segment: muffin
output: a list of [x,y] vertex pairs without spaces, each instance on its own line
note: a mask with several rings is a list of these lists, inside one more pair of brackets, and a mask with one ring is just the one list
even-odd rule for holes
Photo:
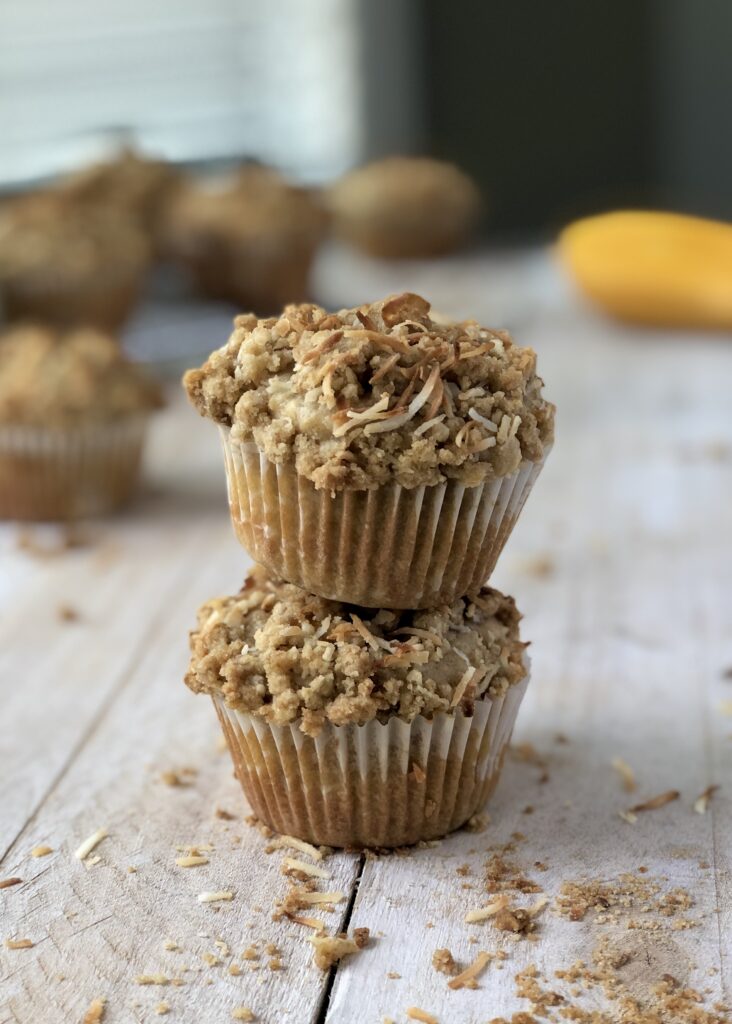
[[314,305],[288,306],[281,316],[258,321],[254,315],[236,317],[233,336],[198,369],[188,371],[183,382],[197,411],[220,425],[224,448],[230,508],[237,537],[250,554],[274,574],[323,597],[371,607],[424,608],[446,603],[480,586],[489,576],[552,444],[554,407],[543,398],[533,350],[516,346],[506,332],[484,328],[472,321],[444,325],[431,320],[429,303],[417,295],[405,294],[333,315]]
[[161,248],[161,233],[166,209],[180,185],[180,175],[173,165],[166,161],[147,157],[130,148],[124,148],[112,159],[93,164],[70,175],[60,183],[59,189],[76,202],[119,209],[126,216],[136,219],[148,237],[151,247],[157,251]]
[[125,322],[135,304],[149,259],[148,243],[137,224],[118,210],[89,204],[79,204],[61,194],[46,192],[24,196],[8,203],[0,215],[0,292],[8,321],[33,320],[66,327],[84,324],[113,332]]
[[479,222],[482,205],[479,191],[471,179],[453,164],[424,157],[391,157],[368,164],[347,174],[328,191],[328,203],[336,235],[372,256],[387,258],[429,258],[454,251],[466,242]]
[[292,186],[272,170],[254,165],[243,168],[230,186],[216,190],[192,184],[182,191],[169,210],[166,243],[171,255],[187,271],[195,285],[203,294],[264,312],[277,311],[284,303],[305,299],[308,294],[308,281],[313,255],[324,230],[324,215],[307,191]]
[[489,588],[434,609],[420,612],[376,611],[324,600],[272,578],[257,566],[238,594],[209,601],[199,609],[197,627],[190,635],[191,659],[185,682],[194,691],[211,695],[226,737],[240,783],[256,815],[273,828],[316,844],[351,847],[392,847],[441,836],[465,823],[484,803],[497,784],[505,752],[528,680],[527,662],[518,629],[519,616],[513,600]]
[[46,327],[29,325],[13,328],[0,337],[0,517],[24,520],[69,520],[103,513],[122,503],[130,496],[137,478],[146,424],[151,411],[162,403],[158,385],[126,359],[112,338],[86,327],[59,334]]

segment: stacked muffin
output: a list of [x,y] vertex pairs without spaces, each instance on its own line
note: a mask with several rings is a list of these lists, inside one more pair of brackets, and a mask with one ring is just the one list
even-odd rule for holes
[[212,695],[243,787],[257,815],[273,827],[316,843],[340,846],[395,846],[435,837],[461,825],[480,808],[494,787],[529,675],[514,601],[485,585],[552,443],[554,407],[543,399],[533,351],[514,345],[509,335],[471,323],[437,324],[425,299],[410,293],[333,315],[314,305],[290,306],[277,318],[238,317],[230,341],[184,378],[186,389],[198,411],[220,424],[233,525],[242,544],[259,563],[238,594],[205,603],[191,637],[192,658],[186,681],[193,690]]

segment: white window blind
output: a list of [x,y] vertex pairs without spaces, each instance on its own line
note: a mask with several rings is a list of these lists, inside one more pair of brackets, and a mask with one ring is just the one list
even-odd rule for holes
[[364,138],[357,0],[148,0],[2,0],[0,7],[0,184],[11,185],[42,178],[105,155],[122,141],[180,162],[243,156],[259,158],[305,180],[318,181],[339,173],[360,159]]

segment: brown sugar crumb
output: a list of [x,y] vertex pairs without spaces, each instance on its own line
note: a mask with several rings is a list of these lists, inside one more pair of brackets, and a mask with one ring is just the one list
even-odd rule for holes
[[187,868],[206,865],[209,863],[209,859],[202,855],[192,855],[194,854],[178,857],[175,860],[176,865],[183,868]]
[[214,811],[215,817],[222,820],[235,820],[235,815],[230,812],[224,808],[220,807],[216,807]]
[[160,781],[166,785],[172,787],[177,787],[187,785],[187,783],[177,771],[171,770],[165,770],[160,773]]
[[148,975],[140,975],[135,978],[135,983],[140,986],[168,986],[172,980],[163,974],[150,974]]
[[154,1011],[156,1015],[167,1015],[170,1011],[170,1005],[166,1002],[159,1002],[156,1006]]
[[534,929],[535,925],[530,915],[527,910],[516,908],[512,909],[506,908],[499,911],[495,916],[494,925],[498,930],[521,934],[528,932]]
[[435,970],[449,976],[456,976],[459,972],[459,967],[452,954],[448,948],[439,948],[433,952],[432,961],[432,965]]
[[82,1024],[100,1024],[104,1018],[106,999],[99,998],[92,1001],[87,1010],[82,1020]]
[[276,956],[271,958],[268,962],[267,966],[270,971],[275,972],[282,970],[285,967],[280,957]]
[[54,852],[53,848],[47,845],[40,845],[31,849],[30,856],[34,858],[38,858],[46,856]]
[[449,989],[473,988],[477,988],[477,979],[493,958],[493,954],[483,951],[478,953],[473,962],[463,971],[451,979],[448,983]]
[[232,1018],[239,1021],[252,1022],[256,1021],[256,1017],[252,1010],[247,1007],[241,1006],[236,1008],[232,1012]]
[[424,1024],[439,1024],[438,1018],[424,1010],[417,1007],[410,1007],[405,1011],[406,1015],[409,1019],[421,1022]]
[[547,554],[541,554],[525,560],[522,567],[527,574],[543,579],[551,577],[554,573],[556,568],[555,563],[551,556]]
[[260,956],[259,952],[254,945],[249,945],[241,954],[241,959],[247,961],[251,961],[258,960]]
[[402,976],[399,973],[391,971],[389,973],[388,971],[386,977],[391,980],[396,980],[401,979]]
[[3,889],[9,888],[22,883],[23,879],[17,876],[13,876],[2,880],[0,880],[0,890]]
[[359,927],[353,929],[353,938],[358,948],[361,949],[365,948],[368,944],[370,939],[370,929],[366,927]]
[[73,606],[63,603],[58,605],[57,610],[57,616],[60,621],[69,623],[78,621],[80,618],[80,613]]
[[635,814],[658,809],[673,801],[679,799],[681,793],[677,790],[668,790],[644,802],[635,805],[628,809],[631,814]]
[[324,971],[328,970],[345,956],[354,954],[360,950],[356,940],[338,936],[313,936],[309,940],[314,947],[314,956],[313,961],[317,967]]
[[32,940],[28,938],[23,938],[19,939],[6,939],[4,943],[5,947],[10,950],[16,950],[33,948],[34,944]]

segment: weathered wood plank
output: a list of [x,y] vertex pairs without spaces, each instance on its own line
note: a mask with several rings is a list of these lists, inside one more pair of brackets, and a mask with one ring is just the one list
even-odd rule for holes
[[[732,426],[728,396],[732,351],[697,338],[665,343],[580,321],[535,333],[541,364],[560,408],[557,446],[497,572],[495,584],[515,594],[525,614],[524,633],[532,641],[533,681],[517,728],[516,743],[532,743],[544,764],[508,762],[483,835],[461,833],[409,857],[367,861],[354,908],[359,923],[383,934],[370,951],[339,969],[327,1017],[328,1024],[404,1018],[407,1007],[420,1006],[442,1023],[476,1024],[532,1008],[516,996],[515,973],[533,964],[548,978],[541,986],[573,996],[553,975],[579,959],[588,962],[603,935],[632,958],[618,973],[636,995],[646,997],[665,972],[697,986],[709,1001],[731,999],[732,979],[729,942],[731,895],[732,721],[719,711],[732,691],[722,672],[732,664],[730,509],[732,495]],[[670,917],[656,911],[621,913],[615,923],[595,924],[593,910],[581,921],[568,920],[555,909],[562,884],[584,878],[611,881],[642,866],[641,879],[657,880],[662,894],[683,886],[695,905]],[[484,885],[486,860],[506,843],[516,848],[506,856],[541,886],[551,902],[537,919],[536,941],[517,940],[488,924],[465,924],[465,913],[490,901]],[[449,991],[446,977],[432,969],[431,956],[444,946],[465,966],[481,950],[506,949],[508,961],[489,965],[477,990]],[[681,790],[681,798],[628,824],[616,812],[671,788]],[[638,778],[637,793],[624,793],[610,762],[619,756],[632,766]],[[711,783],[723,784],[703,817],[693,811],[693,800]],[[596,990],[579,1004],[618,1013],[618,1005]],[[653,932],[627,928],[631,917],[659,926]],[[531,905],[537,895],[513,896],[517,906]],[[369,1007],[369,1015],[354,1016],[355,1001]],[[688,918],[695,927],[676,930]]]

